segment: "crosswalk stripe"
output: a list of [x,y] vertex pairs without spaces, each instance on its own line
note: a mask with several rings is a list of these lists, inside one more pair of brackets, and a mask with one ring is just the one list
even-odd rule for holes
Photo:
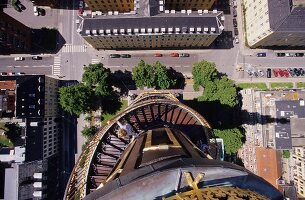
[[54,59],[53,71],[53,75],[60,75],[61,73],[61,65],[60,67],[61,63],[61,56],[55,56]]
[[64,53],[73,52],[86,52],[87,50],[85,45],[79,45],[65,44],[62,49],[63,54]]
[[91,64],[95,64],[100,63],[100,59],[96,58],[97,59],[92,59],[91,62]]

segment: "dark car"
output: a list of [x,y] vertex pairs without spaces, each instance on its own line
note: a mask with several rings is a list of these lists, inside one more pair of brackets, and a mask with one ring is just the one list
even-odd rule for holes
[[235,8],[233,8],[233,17],[236,17],[237,16],[237,12]]
[[234,34],[235,36],[239,35],[238,30],[235,26],[234,30]]
[[276,53],[277,57],[285,57],[285,53]]
[[267,78],[271,78],[271,69],[269,67],[267,70]]
[[120,55],[118,54],[110,54],[110,58],[120,58]]
[[1,72],[0,75],[3,76],[7,76],[9,74],[6,72]]
[[129,54],[121,54],[121,56],[120,54],[121,58],[130,58],[132,56]]
[[42,60],[42,57],[40,56],[32,56],[32,60]]
[[301,74],[299,70],[300,69],[294,68],[293,70],[296,76],[300,76]]
[[181,53],[180,52],[179,57],[189,57],[191,55],[188,53]]
[[292,75],[292,77],[295,76],[294,70],[291,68],[289,68],[287,69],[291,77]]
[[298,57],[303,57],[304,55],[304,53],[296,53],[295,56]]
[[300,74],[302,76],[304,76],[305,74],[305,70],[303,68],[299,68]]
[[233,19],[233,23],[234,27],[237,27],[237,20],[235,19]]
[[257,57],[266,57],[266,53],[257,53]]

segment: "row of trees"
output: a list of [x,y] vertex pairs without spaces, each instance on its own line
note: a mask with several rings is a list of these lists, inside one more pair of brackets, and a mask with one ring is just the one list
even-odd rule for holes
[[72,86],[62,87],[59,90],[59,102],[62,108],[68,112],[74,114],[78,116],[83,113],[93,110],[95,108],[98,101],[111,95],[112,94],[111,79],[111,74],[110,69],[104,68],[102,64],[90,64],[84,67],[84,72],[82,76],[82,82]]
[[201,87],[203,87],[204,91],[202,95],[197,99],[199,103],[204,102],[202,108],[204,116],[206,116],[214,129],[214,133],[216,137],[223,138],[224,141],[225,151],[228,154],[232,154],[237,152],[241,147],[243,143],[244,137],[243,130],[236,121],[238,117],[237,114],[239,111],[238,103],[239,101],[237,90],[235,83],[231,80],[225,75],[220,75],[216,68],[215,64],[207,61],[203,61],[194,64],[192,71],[194,83],[194,89],[197,90]]
[[143,89],[144,87],[160,89],[167,89],[173,87],[176,83],[176,81],[172,75],[170,74],[168,69],[158,61],[150,65],[141,60],[138,65],[133,68],[132,71],[132,79],[134,80],[137,87]]

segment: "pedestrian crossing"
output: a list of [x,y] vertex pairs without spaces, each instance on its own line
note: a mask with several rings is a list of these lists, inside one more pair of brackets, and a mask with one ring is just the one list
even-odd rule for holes
[[91,64],[97,64],[101,62],[99,58],[94,58],[91,60]]
[[62,51],[63,53],[76,52],[85,52],[87,51],[87,47],[84,45],[78,45],[66,44],[62,47]]
[[61,74],[61,56],[59,55],[60,56],[55,56],[54,59],[53,71],[53,75],[58,76]]

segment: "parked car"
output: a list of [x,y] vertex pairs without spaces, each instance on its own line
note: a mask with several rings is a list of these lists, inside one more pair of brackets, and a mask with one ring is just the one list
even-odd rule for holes
[[32,56],[32,60],[41,60],[43,58],[40,56]]
[[258,77],[259,76],[258,72],[254,71],[253,73],[255,77]]
[[264,76],[264,72],[262,70],[258,70],[259,75],[262,77]]
[[177,53],[172,53],[171,52],[170,57],[179,57],[179,54]]
[[285,77],[289,77],[289,73],[286,68],[285,70],[284,68],[283,73],[283,74]]
[[271,69],[269,67],[267,70],[267,78],[271,78]]
[[39,8],[36,6],[33,7],[34,13],[35,16],[39,16]]
[[285,53],[285,56],[288,57],[295,57],[297,55],[294,53]]
[[278,77],[279,73],[279,70],[278,69],[274,69],[272,70],[275,77]]
[[295,56],[298,57],[303,57],[304,55],[304,53],[295,53]]
[[291,68],[289,68],[287,69],[290,75],[290,76],[294,77],[295,75],[294,70]]
[[299,69],[295,68],[293,70],[296,76],[300,76],[301,73],[300,73]]
[[276,53],[277,57],[285,57],[285,53]]
[[180,52],[179,57],[189,57],[191,55],[187,53],[181,53]]
[[299,68],[299,69],[301,76],[304,76],[305,74],[305,70],[303,68]]
[[15,57],[14,60],[17,61],[23,61],[24,59],[24,57]]
[[121,54],[120,57],[123,58],[130,58],[132,56],[129,54]]
[[25,73],[23,72],[17,72],[17,75],[25,75]]
[[118,54],[110,54],[110,56],[108,57],[113,58],[120,58],[120,55]]
[[79,1],[79,7],[78,14],[81,15],[83,14],[84,10],[84,2],[82,1],[83,0]]
[[0,75],[3,76],[7,76],[9,74],[6,72],[1,72]]
[[234,34],[235,36],[239,35],[239,33],[237,27],[235,27],[234,30]]
[[13,72],[9,72],[8,74],[9,76],[13,76],[17,73]]
[[257,53],[257,57],[266,57],[266,53]]
[[239,40],[237,36],[234,37],[235,44],[238,44],[239,42]]
[[236,17],[237,16],[237,12],[235,8],[233,8],[233,12],[231,13],[233,13],[233,17]]
[[237,21],[234,17],[233,22],[234,27],[237,27]]
[[164,56],[160,53],[155,53],[154,56],[157,57],[161,57]]
[[38,11],[40,16],[45,16],[46,12],[45,9],[41,8],[39,8]]

